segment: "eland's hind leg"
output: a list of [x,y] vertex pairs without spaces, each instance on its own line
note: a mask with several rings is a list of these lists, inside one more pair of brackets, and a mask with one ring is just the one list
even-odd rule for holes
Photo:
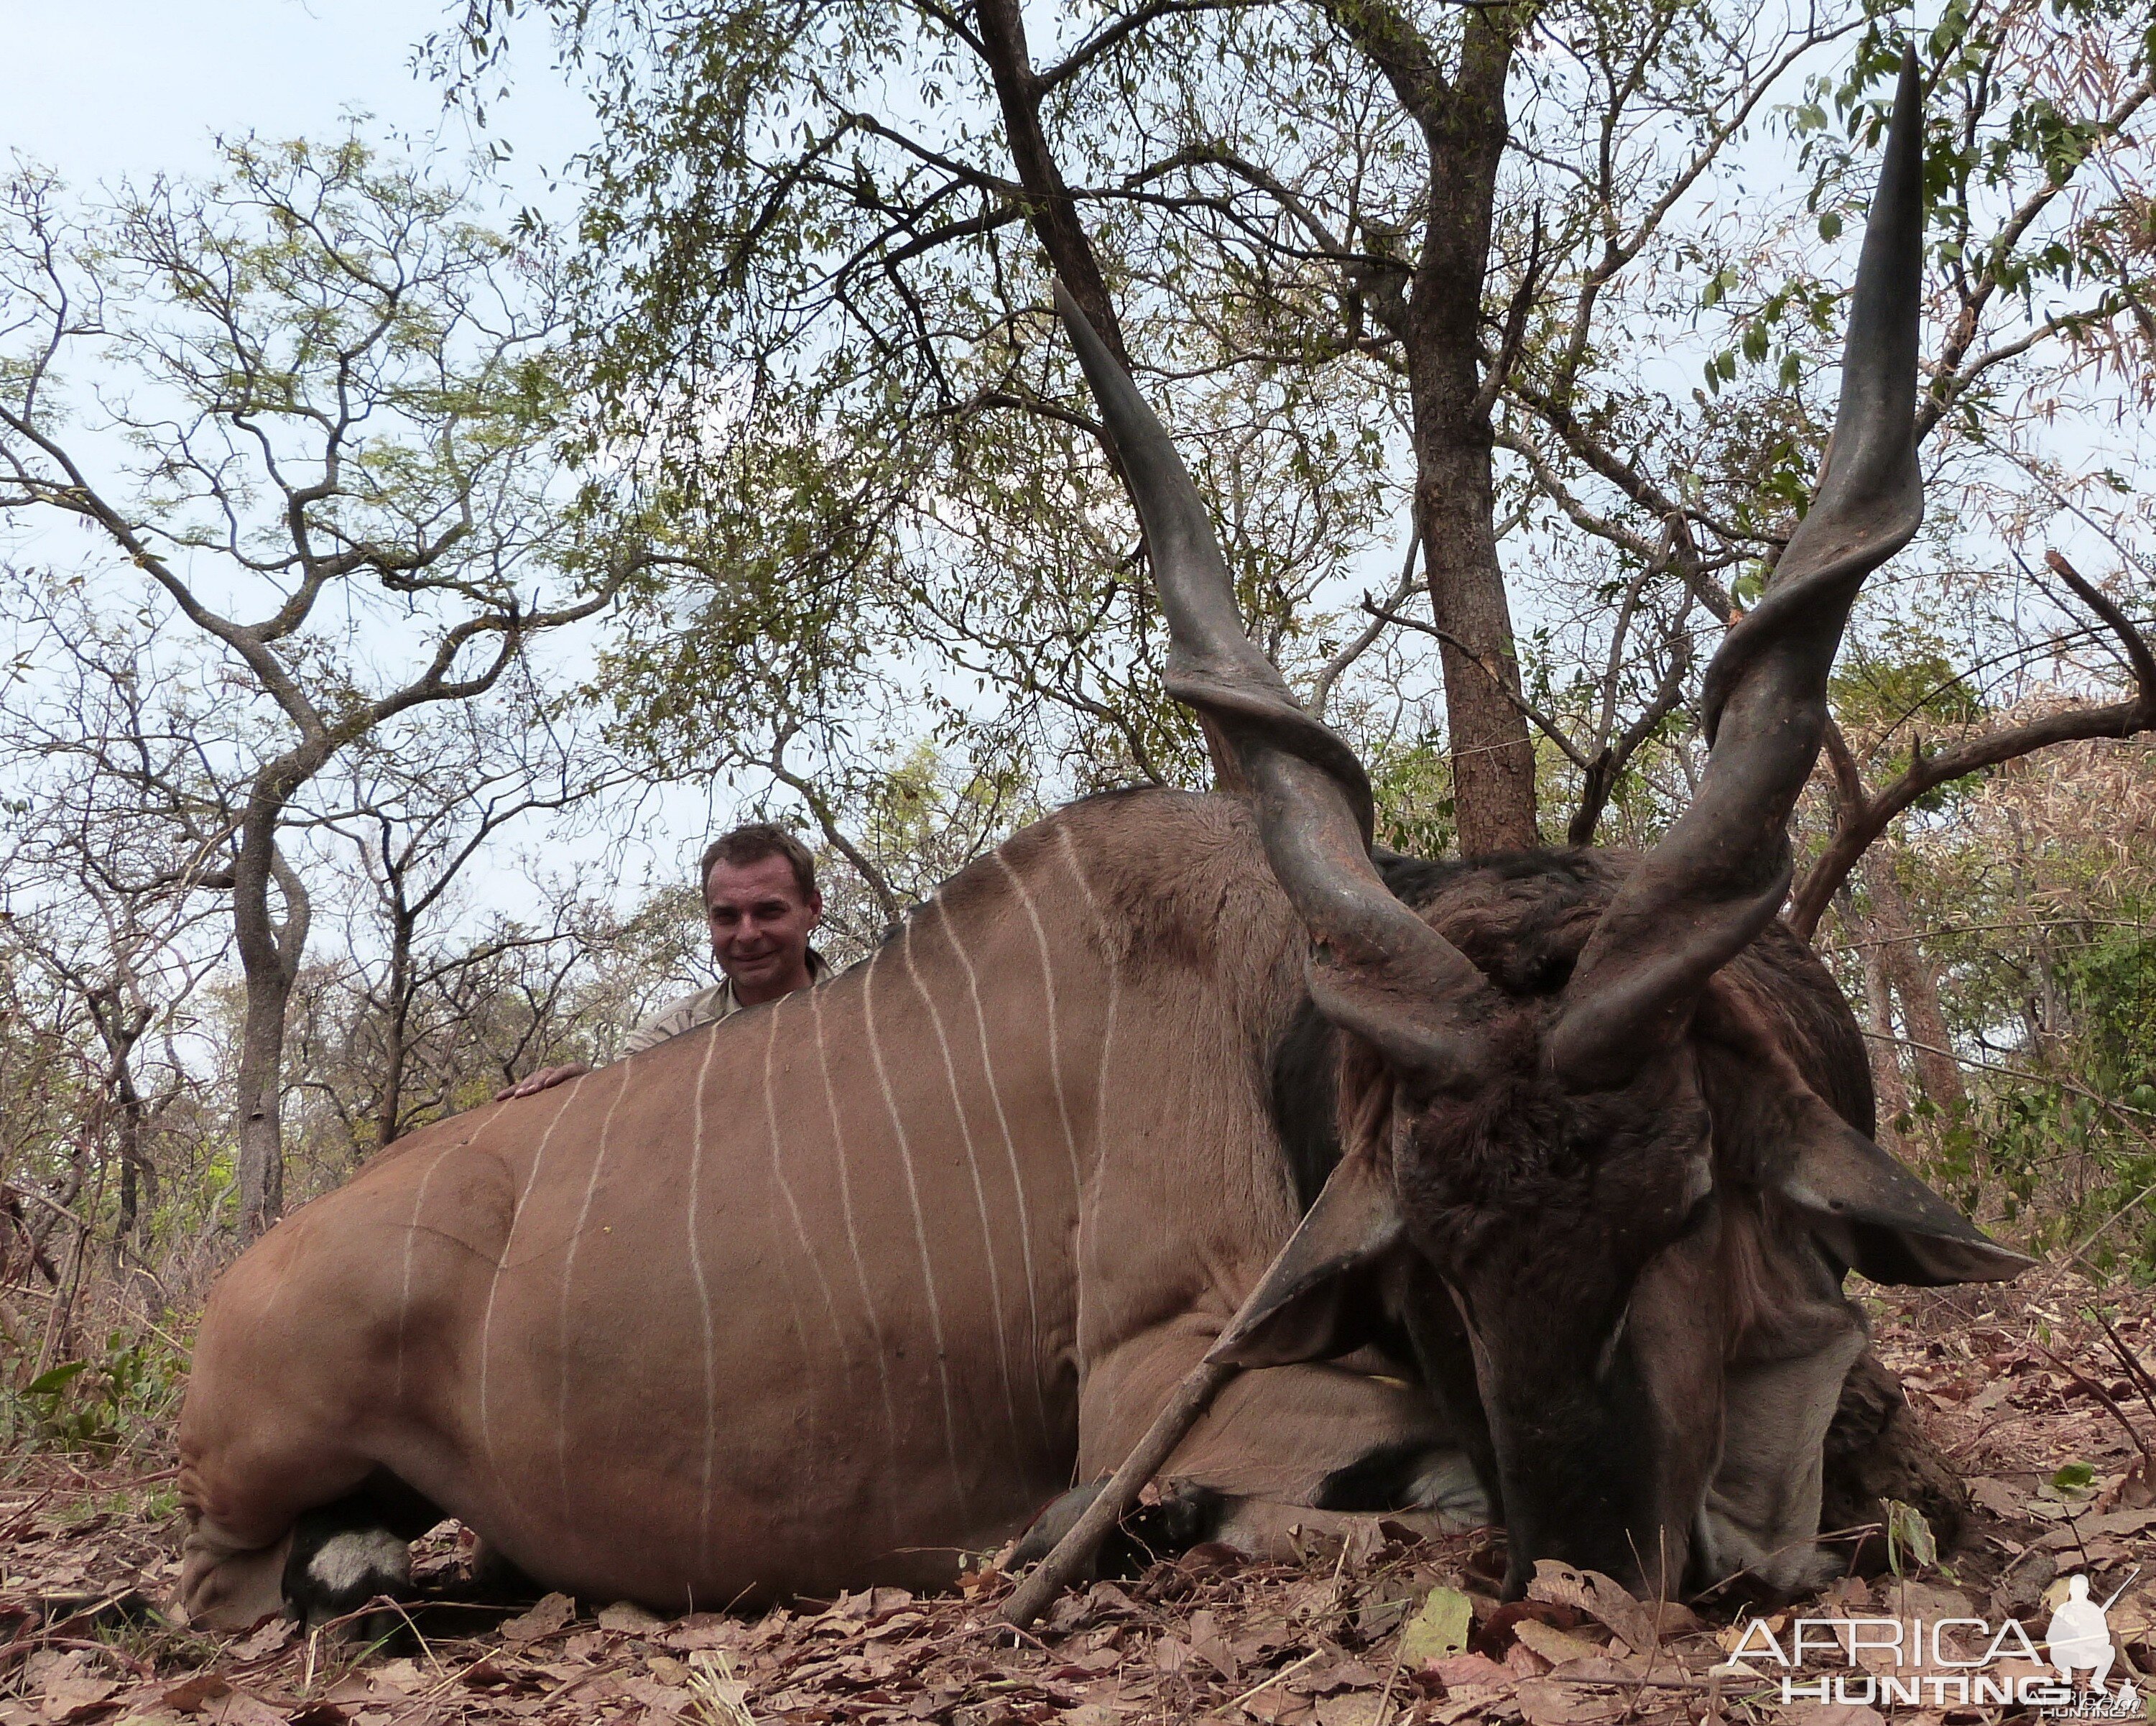
[[[411,1592],[410,1544],[441,1519],[440,1510],[384,1470],[377,1470],[363,1487],[342,1498],[305,1513],[295,1523],[281,1580],[286,1611],[311,1628],[354,1615],[376,1598],[402,1599]],[[394,1614],[376,1613],[359,1621],[361,1637],[372,1641],[396,1626]]]
[[409,1544],[441,1518],[439,1508],[393,1475],[324,1431],[309,1432],[263,1412],[244,1441],[203,1441],[200,1430],[208,1420],[183,1425],[181,1492],[190,1523],[182,1549],[181,1595],[190,1623],[216,1630],[241,1630],[281,1610],[311,1626],[350,1613],[378,1595],[400,1596],[409,1591]]
[[[273,1232],[228,1271],[213,1292],[198,1333],[189,1386],[179,1421],[180,1494],[190,1525],[182,1548],[181,1599],[190,1621],[212,1629],[239,1630],[283,1609],[282,1579],[296,1521],[304,1513],[337,1501],[362,1486],[375,1467],[356,1441],[352,1384],[362,1377],[347,1338],[357,1306],[348,1289],[322,1286],[302,1250],[311,1230],[304,1215]],[[319,1320],[326,1312],[340,1322],[326,1327]]]
[[[412,1497],[378,1472],[382,1442],[399,1425],[393,1369],[382,1361],[383,1302],[370,1256],[326,1251],[308,1212],[281,1226],[230,1270],[214,1292],[198,1335],[190,1384],[179,1423],[180,1493],[190,1523],[182,1549],[181,1600],[191,1621],[214,1629],[239,1629],[292,1605],[302,1616],[314,1601],[292,1599],[285,1586],[289,1563],[297,1557],[299,1580],[312,1568],[352,1585],[393,1573],[387,1542],[374,1541],[372,1563],[346,1563],[361,1528],[403,1524]],[[295,1524],[363,1491],[384,1508],[344,1506],[341,1522],[312,1519],[295,1545]]]
[[180,1491],[189,1523],[182,1552],[181,1602],[190,1624],[215,1631],[242,1630],[285,1609],[284,1576],[293,1549],[295,1526],[304,1513],[352,1493],[368,1477],[373,1466],[327,1434],[293,1431],[266,1413],[257,1431],[239,1442],[196,1444],[183,1423]]

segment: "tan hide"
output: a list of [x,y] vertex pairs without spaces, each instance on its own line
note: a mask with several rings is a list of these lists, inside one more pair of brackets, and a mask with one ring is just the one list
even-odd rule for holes
[[[198,1618],[230,1623],[267,1609],[291,1519],[385,1468],[549,1586],[675,1607],[948,1578],[961,1552],[994,1547],[1064,1487],[1116,1463],[1294,1227],[1293,1195],[1265,1106],[1265,1061],[1297,991],[1301,943],[1237,805],[1152,792],[1090,800],[1029,830],[961,877],[870,962],[819,986],[524,1101],[484,1107],[412,1135],[275,1230],[221,1281],[205,1313],[182,1425],[182,1493],[193,1520],[182,1590]],[[1294,1500],[1373,1444],[1435,1436],[1421,1400],[1392,1383],[1312,1365],[1246,1377],[1171,1466],[1232,1490]]]

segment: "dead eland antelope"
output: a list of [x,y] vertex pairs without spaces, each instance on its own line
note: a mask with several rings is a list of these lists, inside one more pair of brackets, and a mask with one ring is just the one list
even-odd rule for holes
[[[552,1092],[418,1132],[272,1231],[219,1282],[203,1321],[181,1431],[185,1605],[212,1626],[344,1605],[401,1580],[405,1537],[448,1513],[538,1583],[679,1608],[948,1576],[957,1553],[997,1544],[1050,1497],[1117,1463],[1181,1377],[1209,1350],[1269,1369],[1236,1378],[1172,1461],[1214,1503],[1487,1507],[1508,1526],[1516,1584],[1538,1557],[1561,1557],[1662,1589],[1751,1566],[1792,1584],[1813,1569],[1824,1436],[1865,1331],[1840,1287],[1846,1266],[1892,1282],[1995,1279],[2021,1266],[1871,1143],[1869,1083],[1848,1009],[1815,959],[1773,921],[1788,880],[1786,818],[1820,743],[1826,675],[1858,583],[1912,533],[1919,123],[1907,69],[1862,259],[1831,460],[1765,598],[1728,636],[1707,682],[1713,752],[1699,795],[1661,846],[1638,860],[1583,852],[1405,871],[1409,911],[1372,866],[1368,781],[1345,745],[1304,715],[1240,629],[1222,555],[1168,438],[1080,318],[1071,331],[1141,506],[1176,645],[1171,688],[1215,721],[1241,766],[1247,799],[1142,790],[1085,800],[1027,830],[958,877],[866,965]],[[1337,1132],[1306,1120],[1337,1058]]]

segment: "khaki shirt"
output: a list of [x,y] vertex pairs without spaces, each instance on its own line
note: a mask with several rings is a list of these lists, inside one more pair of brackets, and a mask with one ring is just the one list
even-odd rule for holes
[[[731,979],[723,979],[718,984],[675,999],[631,1033],[621,1044],[620,1057],[635,1055],[698,1027],[716,1022],[742,1009]],[[807,957],[807,966],[812,985],[824,980],[829,973],[828,966],[812,948]]]

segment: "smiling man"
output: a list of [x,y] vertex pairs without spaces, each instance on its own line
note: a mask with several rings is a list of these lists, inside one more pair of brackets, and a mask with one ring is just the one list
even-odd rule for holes
[[[713,952],[725,976],[718,984],[675,999],[629,1035],[622,1045],[623,1056],[634,1055],[685,1032],[808,986],[828,974],[828,968],[808,943],[824,910],[811,855],[797,838],[775,824],[758,823],[737,828],[707,846],[701,864],[706,918]],[[533,1094],[589,1071],[582,1062],[544,1069],[497,1093],[498,1100]]]

